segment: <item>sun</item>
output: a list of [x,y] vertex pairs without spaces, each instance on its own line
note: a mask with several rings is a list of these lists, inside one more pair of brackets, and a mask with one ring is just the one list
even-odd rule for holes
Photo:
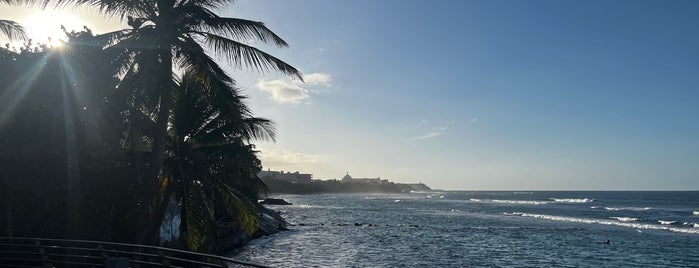
[[27,35],[33,40],[34,44],[47,44],[53,47],[60,47],[62,44],[67,38],[60,26],[63,25],[69,32],[73,30],[78,31],[82,30],[85,24],[81,20],[70,14],[59,10],[37,10],[27,18],[23,25],[27,31]]

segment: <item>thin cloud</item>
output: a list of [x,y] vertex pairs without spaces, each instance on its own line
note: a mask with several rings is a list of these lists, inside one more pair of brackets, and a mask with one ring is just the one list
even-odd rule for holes
[[320,155],[300,153],[298,152],[293,152],[286,150],[272,150],[260,149],[261,153],[260,157],[264,164],[268,166],[270,165],[277,166],[284,166],[300,164],[312,164],[322,162],[324,161],[325,157]]
[[421,140],[434,138],[440,136],[446,132],[448,128],[449,127],[443,126],[442,127],[434,128],[429,132],[423,135],[413,138],[413,140]]
[[304,76],[305,83],[298,80],[282,79],[272,80],[268,81],[261,79],[255,84],[255,87],[262,91],[270,93],[270,99],[271,99],[280,104],[297,103],[309,103],[312,94],[321,92],[319,90],[306,88],[306,86],[310,86],[331,87],[331,75],[324,73],[311,73]]
[[331,75],[330,74],[322,73],[312,73],[310,74],[304,75],[304,79],[306,83],[306,84],[313,85],[321,85],[326,87],[330,87],[332,86],[330,83],[331,79]]
[[299,103],[310,98],[309,91],[301,87],[297,84],[292,81],[280,80],[282,79],[267,81],[261,79],[254,85],[260,90],[271,94],[270,98],[276,102],[281,104],[288,103]]

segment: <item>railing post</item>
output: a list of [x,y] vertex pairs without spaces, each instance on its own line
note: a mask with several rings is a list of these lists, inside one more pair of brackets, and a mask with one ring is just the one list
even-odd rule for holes
[[169,261],[165,256],[162,250],[157,250],[157,252],[160,258],[161,258],[161,262],[163,265],[163,267],[171,267]]
[[99,247],[101,257],[104,259],[104,263],[106,268],[129,268],[130,264],[130,260],[128,258],[124,257],[116,257],[110,258],[106,251],[102,245],[103,244],[98,244],[98,249]]
[[38,248],[38,250],[41,255],[41,259],[45,268],[53,268],[53,266],[50,261],[50,259],[45,250],[43,246],[38,240],[35,240],[35,243]]

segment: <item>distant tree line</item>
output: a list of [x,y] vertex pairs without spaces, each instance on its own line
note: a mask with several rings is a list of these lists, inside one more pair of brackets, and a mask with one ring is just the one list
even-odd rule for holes
[[63,46],[56,48],[28,43],[21,50],[0,49],[0,211],[1,236],[72,238],[150,244],[159,244],[159,234],[166,210],[175,208],[181,219],[179,238],[174,246],[196,251],[211,252],[216,251],[219,229],[232,227],[246,234],[257,232],[263,219],[257,200],[268,188],[256,175],[262,169],[253,141],[275,138],[274,124],[269,120],[255,117],[247,106],[235,82],[206,51],[205,47],[237,66],[275,70],[301,79],[301,75],[295,68],[272,56],[236,40],[255,39],[286,47],[285,42],[259,22],[219,17],[209,10],[230,1],[136,1],[84,1],[47,1],[47,5],[93,5],[105,13],[127,17],[130,28],[96,36],[88,30],[67,33],[68,39]]

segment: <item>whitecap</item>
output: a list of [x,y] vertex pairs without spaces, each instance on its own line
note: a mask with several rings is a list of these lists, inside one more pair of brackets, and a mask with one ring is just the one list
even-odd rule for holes
[[397,199],[393,202],[397,202],[395,203],[400,202],[403,200]]
[[676,221],[666,220],[658,220],[658,224],[659,223],[662,225],[671,225],[676,223]]
[[517,204],[537,205],[549,204],[548,203],[550,202],[546,201],[542,201],[522,200],[501,200],[493,199],[492,202],[498,203]]
[[567,203],[589,203],[594,201],[594,199],[583,198],[583,199],[562,198],[561,198],[549,198],[549,200],[552,200],[556,202]]
[[597,206],[592,206],[589,208],[594,209],[600,208]]
[[440,195],[439,198],[442,199],[446,196],[443,195]]
[[637,229],[666,230],[674,232],[684,233],[691,234],[699,234],[699,229],[691,228],[681,228],[662,225],[652,224],[635,223],[629,222],[623,222],[611,220],[594,219],[586,218],[580,218],[561,216],[548,215],[538,214],[532,214],[515,212],[507,215],[515,215],[534,218],[557,221],[573,222],[577,223],[596,224],[615,226],[625,227]]
[[640,220],[639,218],[629,217],[610,217],[608,218],[619,220],[617,221],[624,222],[631,222]]
[[649,210],[652,208],[650,207],[622,207],[618,208],[612,207],[605,207],[605,210],[614,211],[619,211],[623,210],[632,211],[644,211]]
[[693,215],[698,216],[699,216],[699,211],[693,211]]
[[534,205],[542,205],[550,203],[549,201],[545,201],[527,200],[502,200],[494,199],[490,200],[486,199],[487,200],[477,199],[470,199],[470,201],[475,202],[489,202],[496,203],[513,204]]
[[693,226],[695,228],[699,228],[699,223],[694,223]]

